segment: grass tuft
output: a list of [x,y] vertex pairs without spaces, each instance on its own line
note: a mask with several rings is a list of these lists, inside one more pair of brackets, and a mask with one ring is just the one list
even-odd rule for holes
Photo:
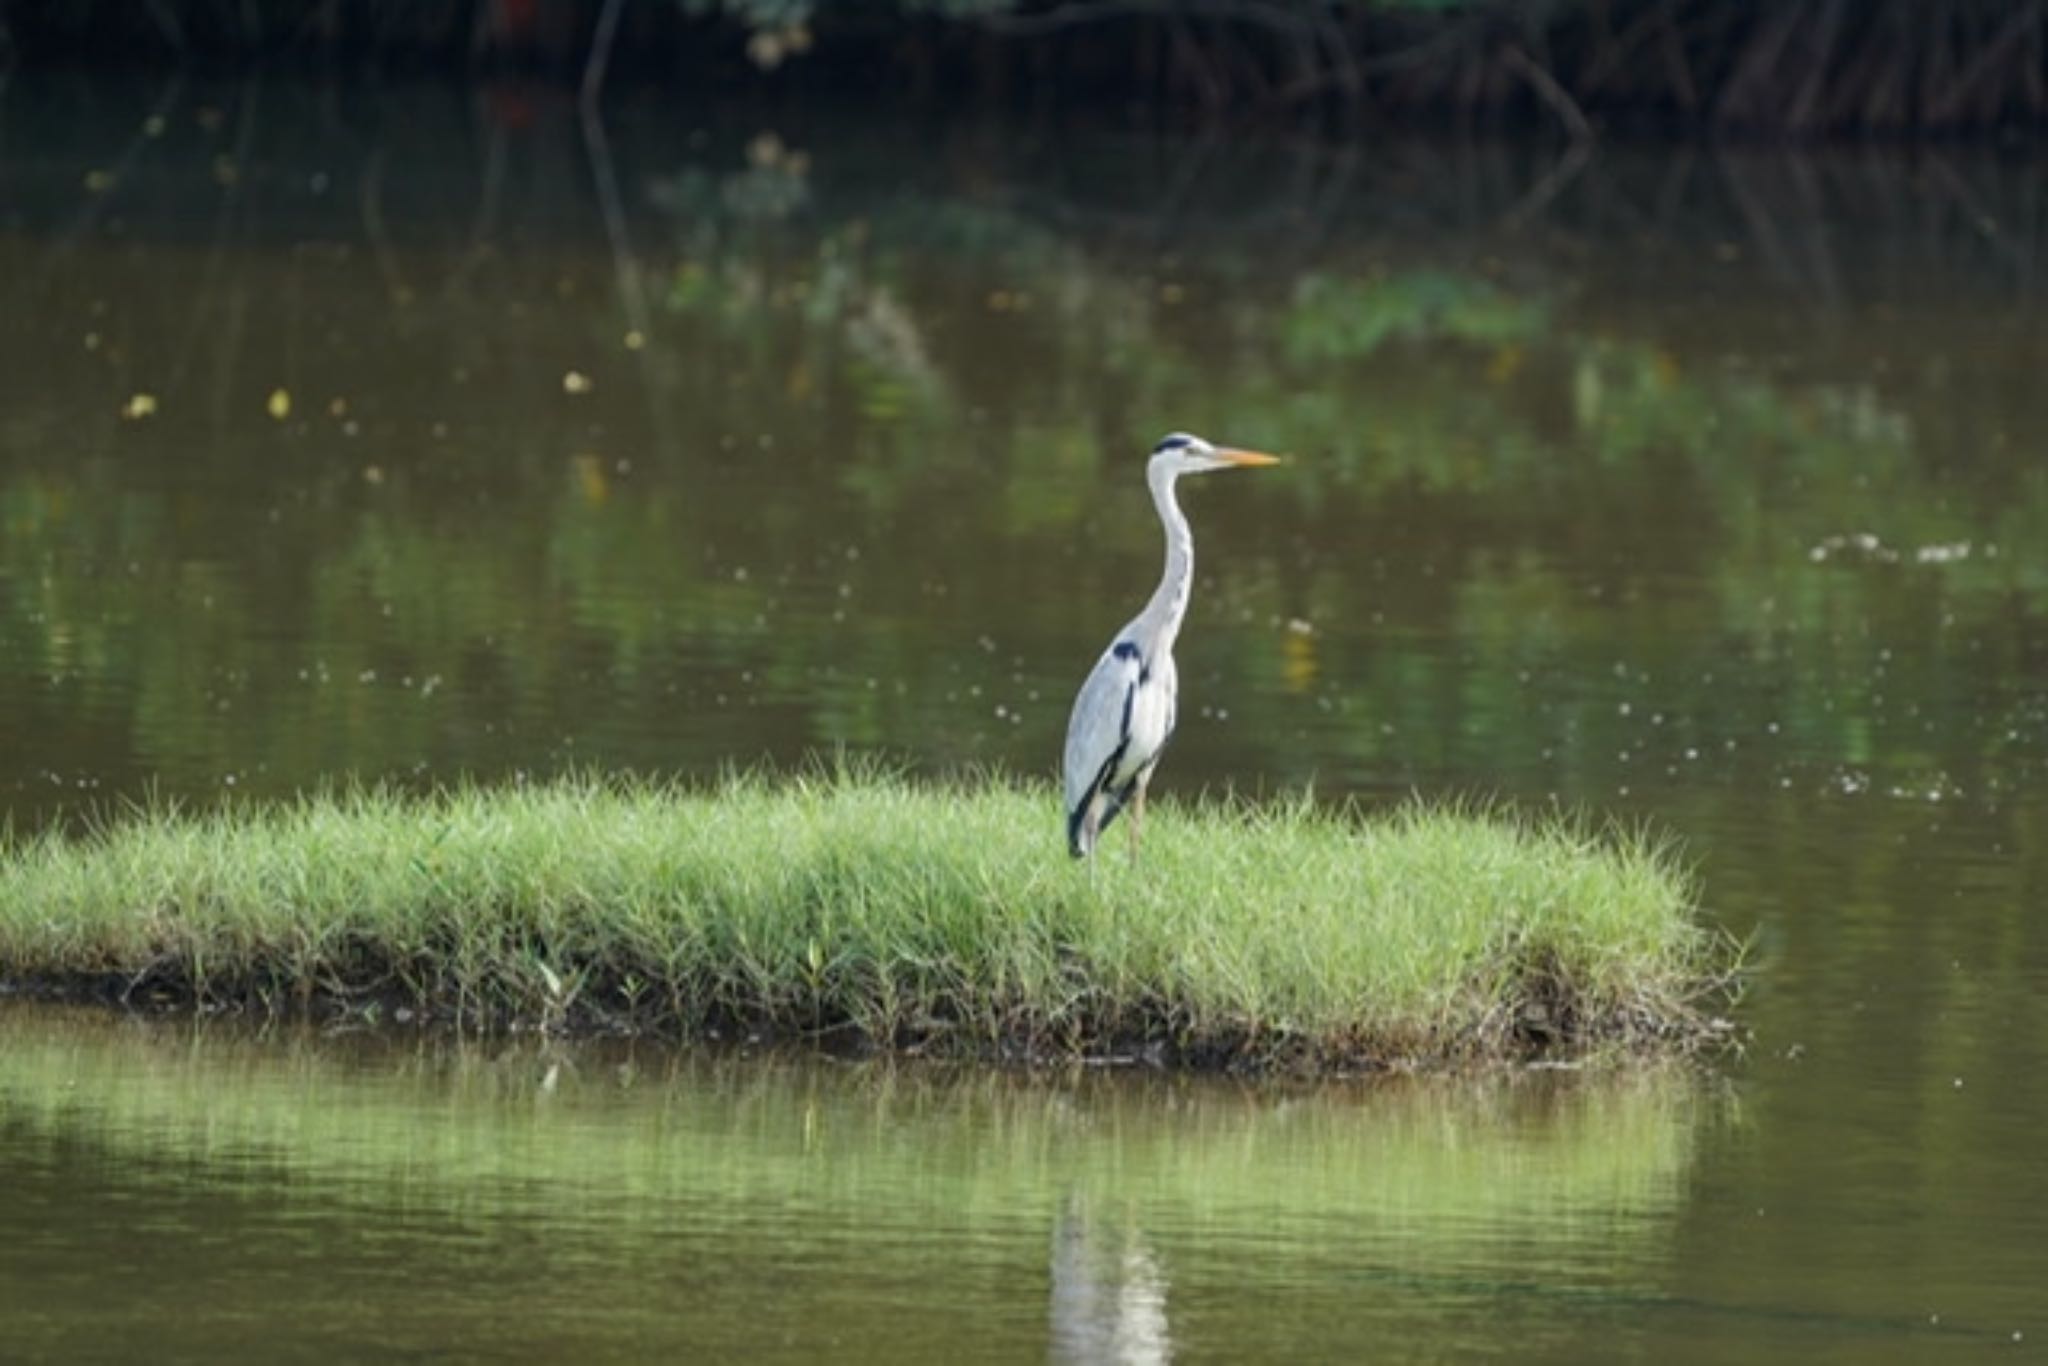
[[1379,819],[1307,803],[1155,805],[1137,867],[1109,840],[1092,870],[1066,859],[1049,790],[991,780],[925,786],[876,767],[851,766],[779,780],[736,774],[705,790],[641,779],[581,777],[535,786],[454,788],[425,797],[353,788],[267,808],[195,812],[148,804],[75,839],[52,834],[0,848],[0,978],[17,985],[216,1008],[398,1010],[473,1026],[804,1036],[855,1046],[1036,1058],[1133,1056],[1192,1065],[1350,1067],[1581,1052],[1601,1047],[1688,1049],[1714,1038],[1738,953],[1696,919],[1691,881],[1668,846],[1647,837],[1497,810],[1412,804]]

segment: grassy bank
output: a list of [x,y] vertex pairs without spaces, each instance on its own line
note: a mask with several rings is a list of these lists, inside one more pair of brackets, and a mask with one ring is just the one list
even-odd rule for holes
[[0,979],[213,1006],[399,1008],[474,1024],[816,1036],[849,1044],[1040,1057],[1142,1052],[1173,1062],[1337,1065],[1700,1041],[1726,955],[1693,918],[1689,883],[1667,854],[1638,838],[1591,839],[1568,827],[1416,807],[1370,822],[1299,802],[1277,807],[1163,805],[1148,824],[1144,863],[1132,868],[1117,841],[1092,873],[1063,856],[1050,792],[985,783],[945,789],[862,771],[778,782],[739,777],[708,791],[597,779],[416,797],[361,791],[236,812],[138,811],[81,840],[47,836],[9,848],[0,864]]

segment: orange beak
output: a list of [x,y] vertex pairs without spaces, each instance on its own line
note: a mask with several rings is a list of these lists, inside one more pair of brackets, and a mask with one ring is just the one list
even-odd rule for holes
[[1281,458],[1274,455],[1254,451],[1223,447],[1219,447],[1214,449],[1216,457],[1234,465],[1248,467],[1267,466],[1281,463]]

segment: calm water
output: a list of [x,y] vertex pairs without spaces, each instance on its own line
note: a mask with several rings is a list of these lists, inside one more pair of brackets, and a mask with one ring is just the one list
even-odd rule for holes
[[70,821],[142,792],[261,801],[337,775],[505,780],[581,764],[694,774],[842,746],[947,767],[1052,768],[1072,687],[1158,573],[1141,455],[1172,427],[1293,454],[1288,468],[1192,486],[1202,579],[1181,656],[1184,723],[1159,787],[1493,794],[1648,819],[1687,841],[1717,920],[1757,939],[1766,972],[1741,1012],[1753,1043],[1711,1076],[1515,1077],[1295,1091],[1180,1079],[1030,1078],[674,1054],[241,1034],[16,1008],[0,1013],[0,1306],[10,1352],[64,1359],[131,1357],[143,1341],[185,1356],[768,1357],[878,1361],[1648,1357],[1903,1361],[2048,1344],[2048,942],[2048,325],[2048,177],[2034,161],[1958,150],[1804,156],[1611,145],[1578,162],[1541,147],[1158,137],[1046,123],[942,127],[855,110],[695,109],[624,100],[595,137],[555,98],[518,91],[103,85],[16,77],[0,99],[0,801],[17,829]]

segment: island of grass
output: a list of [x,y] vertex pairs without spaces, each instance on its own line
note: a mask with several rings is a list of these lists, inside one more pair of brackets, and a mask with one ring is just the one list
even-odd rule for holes
[[335,1011],[491,1028],[614,1029],[1040,1060],[1134,1058],[1174,1064],[1338,1069],[1693,1047],[1713,1037],[1734,955],[1697,917],[1690,880],[1664,846],[1555,819],[1413,805],[1376,817],[1298,802],[1155,805],[1137,864],[1108,839],[1092,869],[1066,858],[1050,791],[992,781],[933,786],[864,768],[781,780],[739,776],[702,790],[639,780],[585,778],[423,795],[359,790],[202,814],[145,807],[79,838],[50,834],[0,848],[0,979],[15,987],[216,1009]]

